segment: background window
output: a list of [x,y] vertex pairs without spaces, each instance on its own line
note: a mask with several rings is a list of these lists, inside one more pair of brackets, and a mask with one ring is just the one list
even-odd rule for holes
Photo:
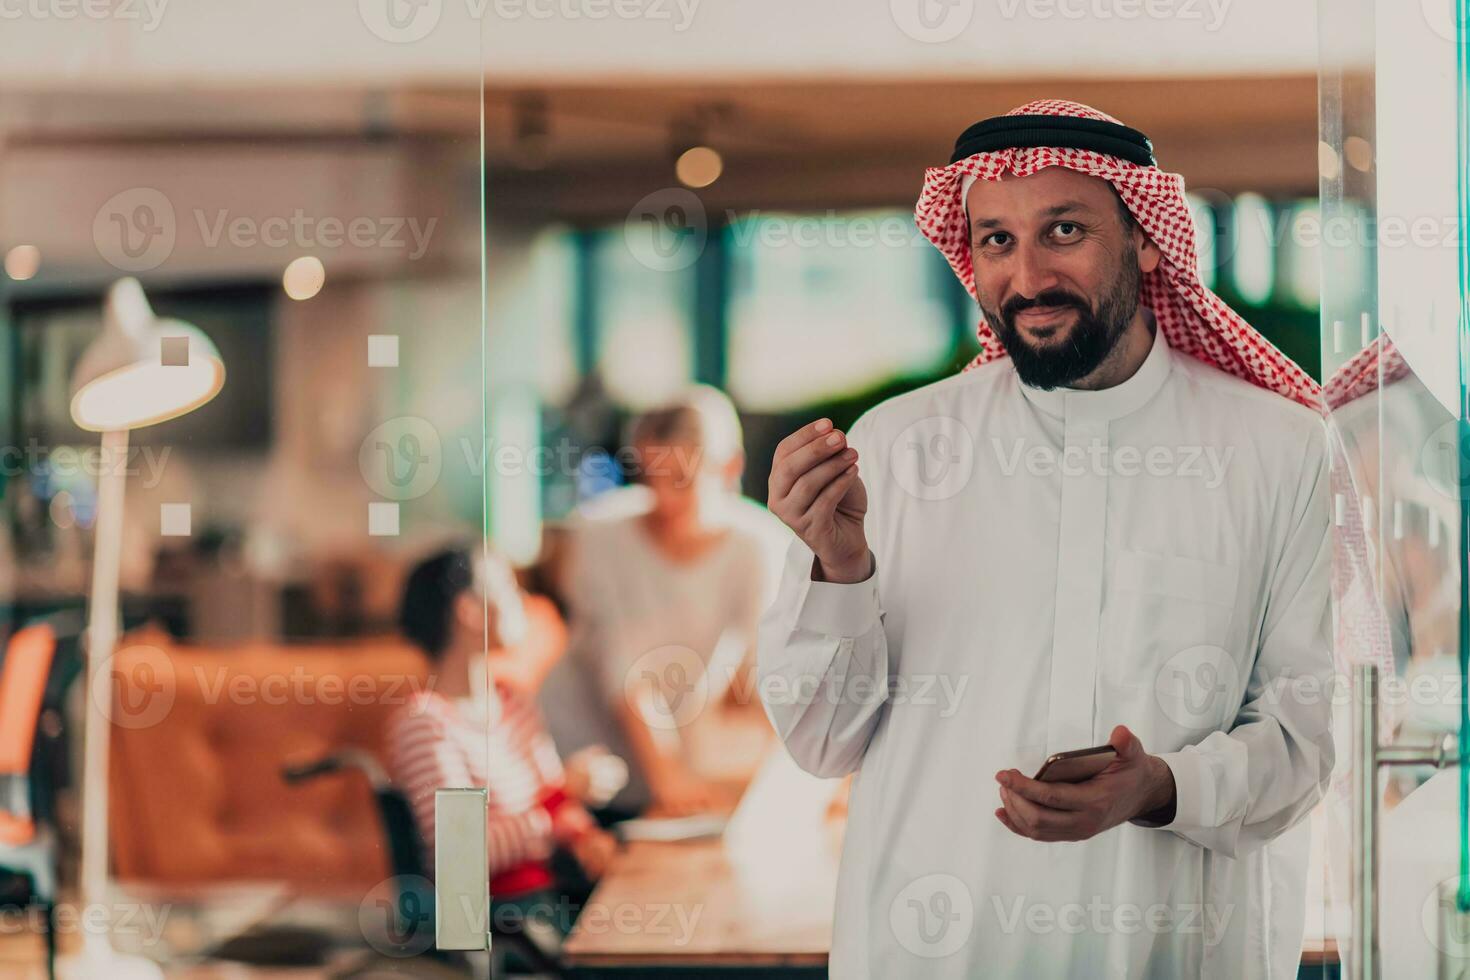
[[872,386],[893,377],[928,370],[951,352],[953,332],[946,296],[936,288],[930,265],[934,250],[916,229],[911,213],[896,210],[822,215],[769,215],[744,219],[731,227],[732,277],[729,311],[728,389],[743,409],[760,412],[788,410]]
[[626,234],[622,227],[599,233],[593,245],[594,280],[597,285],[593,300],[598,322],[598,361],[608,393],[618,403],[633,410],[651,407],[667,401],[692,380],[691,296],[692,269],[664,271],[644,266],[629,247],[627,235],[656,233],[647,226],[630,226]]

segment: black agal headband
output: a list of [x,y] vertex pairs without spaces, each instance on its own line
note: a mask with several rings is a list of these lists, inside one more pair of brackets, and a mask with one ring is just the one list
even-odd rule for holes
[[1118,157],[1143,166],[1156,166],[1151,141],[1142,133],[1130,127],[1108,121],[1058,115],[1023,114],[992,117],[972,125],[956,141],[950,164],[979,153],[1012,148],[1048,146],[1090,150]]

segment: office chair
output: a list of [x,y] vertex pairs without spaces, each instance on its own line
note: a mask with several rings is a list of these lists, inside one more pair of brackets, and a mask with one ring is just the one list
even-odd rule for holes
[[56,893],[56,854],[54,830],[38,819],[31,806],[41,787],[32,781],[32,756],[45,693],[56,645],[55,631],[47,624],[35,624],[13,633],[0,664],[0,868],[28,881],[26,901],[42,909],[48,978],[55,980],[56,935],[55,905]]

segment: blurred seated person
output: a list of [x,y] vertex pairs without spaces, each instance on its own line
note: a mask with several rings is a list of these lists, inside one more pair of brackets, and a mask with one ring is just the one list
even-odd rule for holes
[[389,717],[387,737],[390,775],[412,804],[419,832],[433,851],[435,791],[445,788],[485,787],[488,792],[488,852],[491,893],[499,909],[509,905],[528,911],[551,909],[561,914],[553,923],[564,934],[593,880],[600,876],[617,848],[614,838],[600,827],[587,808],[605,803],[626,781],[626,767],[599,747],[580,752],[563,766],[534,702],[535,691],[557,653],[532,627],[535,616],[561,624],[548,600],[523,596],[506,561],[465,547],[445,550],[420,563],[407,577],[400,614],[401,629],[431,660],[430,684]]
[[726,785],[698,777],[689,764],[685,732],[713,710],[759,710],[750,677],[756,627],[767,591],[769,545],[754,516],[775,520],[738,492],[744,457],[739,419],[729,399],[716,389],[698,384],[670,404],[636,417],[629,429],[639,489],[613,491],[623,498],[598,518],[584,516],[570,523],[564,586],[573,630],[569,653],[549,679],[542,702],[558,744],[564,750],[601,742],[630,762],[630,785],[612,802],[616,811],[672,816],[727,809],[734,802]]

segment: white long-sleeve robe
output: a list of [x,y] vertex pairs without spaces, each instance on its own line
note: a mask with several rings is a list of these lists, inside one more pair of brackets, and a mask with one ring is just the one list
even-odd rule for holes
[[[1333,766],[1329,495],[1322,422],[1314,412],[1171,350],[1157,329],[1152,350],[1133,378],[1103,391],[1030,389],[1005,359],[893,398],[865,414],[849,432],[870,500],[865,529],[876,570],[861,584],[812,582],[812,551],[792,544],[776,599],[763,617],[759,646],[760,690],[768,715],[795,760],[809,772],[834,777],[855,771],[838,891],[830,972],[837,978],[1104,977],[1295,977],[1302,938],[1309,810],[1319,798]],[[1032,774],[1050,753],[1102,744],[1115,724],[1126,724],[1172,769],[1177,791],[1176,818],[1164,828],[1129,822],[1083,842],[1041,843],[1015,835],[998,822],[996,772],[1013,767]]]

